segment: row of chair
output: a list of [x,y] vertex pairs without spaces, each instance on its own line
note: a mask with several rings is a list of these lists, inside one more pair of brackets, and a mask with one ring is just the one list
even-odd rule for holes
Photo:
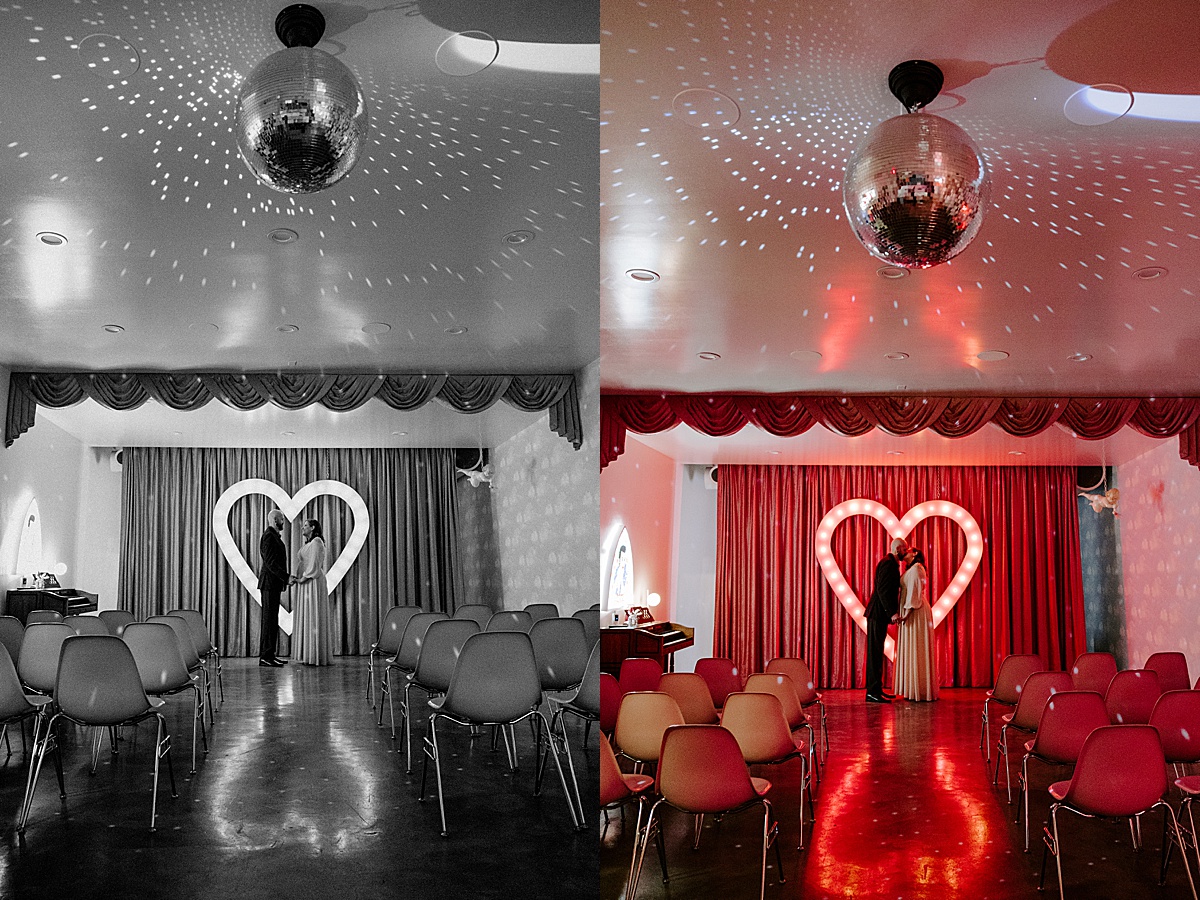
[[[511,631],[530,632],[535,622],[543,619],[559,617],[556,603],[531,604],[521,610],[508,610],[494,611],[491,607],[480,604],[464,604],[456,609],[452,618],[469,620],[476,623],[480,631]],[[378,661],[395,656],[400,649],[400,644],[409,621],[415,616],[427,612],[419,605],[399,605],[392,607],[385,613],[377,640],[371,646],[367,655],[367,696],[373,709],[375,705],[376,667]],[[575,612],[572,616],[582,622],[589,645],[599,640],[599,613],[597,608]]]

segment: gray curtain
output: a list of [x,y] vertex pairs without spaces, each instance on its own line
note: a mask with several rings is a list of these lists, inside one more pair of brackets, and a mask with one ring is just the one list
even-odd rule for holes
[[[427,610],[451,612],[465,601],[462,565],[458,552],[458,521],[453,450],[445,449],[136,448],[125,448],[122,483],[121,549],[118,590],[119,604],[140,619],[177,607],[197,608],[205,615],[217,645],[225,656],[252,656],[258,653],[259,608],[225,560],[211,528],[216,499],[229,487],[242,479],[261,478],[274,482],[292,496],[310,482],[329,479],[345,482],[362,496],[369,510],[370,528],[364,548],[333,595],[335,654],[364,654],[376,638],[382,616],[394,604],[416,604]],[[337,497],[323,496],[313,499],[283,534],[294,565],[301,545],[300,524],[304,517],[321,521],[331,566],[351,534],[354,522],[349,508]],[[273,504],[265,495],[255,494],[240,499],[230,511],[229,526],[247,562],[257,572],[258,542]]]

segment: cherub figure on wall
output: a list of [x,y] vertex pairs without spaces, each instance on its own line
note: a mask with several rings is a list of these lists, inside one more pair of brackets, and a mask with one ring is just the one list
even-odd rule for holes
[[1098,513],[1105,509],[1110,509],[1115,517],[1119,517],[1118,505],[1121,492],[1116,487],[1099,493],[1080,492],[1080,496],[1088,499],[1093,510]]

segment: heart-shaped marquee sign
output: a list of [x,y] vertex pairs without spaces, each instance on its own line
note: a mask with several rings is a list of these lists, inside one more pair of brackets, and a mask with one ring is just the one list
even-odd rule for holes
[[[816,541],[817,558],[825,578],[842,604],[865,634],[867,627],[864,605],[847,582],[832,552],[832,536],[838,525],[855,515],[869,515],[881,523],[891,538],[906,538],[920,521],[932,516],[942,516],[956,521],[964,531],[967,541],[966,553],[955,575],[932,607],[933,624],[935,628],[948,614],[965,590],[978,567],[982,557],[983,545],[982,533],[976,521],[966,509],[949,501],[927,501],[914,506],[900,519],[885,505],[867,499],[853,499],[841,503],[829,510],[818,526]],[[889,635],[885,642],[885,655],[894,661],[895,643]]]
[[[349,539],[336,560],[326,573],[327,588],[330,595],[346,574],[363,548],[369,529],[369,515],[365,501],[353,488],[339,481],[325,480],[308,483],[292,497],[274,482],[263,479],[246,479],[229,486],[217,500],[213,510],[212,527],[221,552],[255,602],[261,604],[257,574],[246,561],[229,528],[229,514],[234,504],[242,498],[254,494],[263,494],[272,500],[289,521],[293,521],[314,498],[324,495],[331,495],[342,499],[349,507],[353,515],[354,525]],[[292,631],[292,612],[281,608],[279,612],[279,623],[282,630],[290,635]]]

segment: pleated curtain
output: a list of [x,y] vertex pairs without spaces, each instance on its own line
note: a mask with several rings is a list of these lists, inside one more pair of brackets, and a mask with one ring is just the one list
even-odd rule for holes
[[[125,448],[122,485],[121,550],[118,590],[119,604],[140,619],[178,607],[197,608],[206,616],[214,639],[225,656],[257,655],[260,608],[225,560],[213,532],[213,508],[220,495],[236,482],[252,478],[267,479],[293,495],[310,482],[329,479],[345,483],[361,494],[370,515],[366,545],[332,595],[335,654],[364,654],[376,638],[383,614],[394,604],[416,604],[427,610],[451,612],[464,601],[463,569],[459,551],[453,451],[448,449],[143,448]],[[300,527],[304,517],[322,522],[330,566],[338,558],[354,527],[353,514],[341,499],[327,495],[314,498],[283,533],[294,569],[302,542]],[[263,494],[251,494],[235,502],[227,524],[247,562],[257,572],[259,541],[274,503]]]

